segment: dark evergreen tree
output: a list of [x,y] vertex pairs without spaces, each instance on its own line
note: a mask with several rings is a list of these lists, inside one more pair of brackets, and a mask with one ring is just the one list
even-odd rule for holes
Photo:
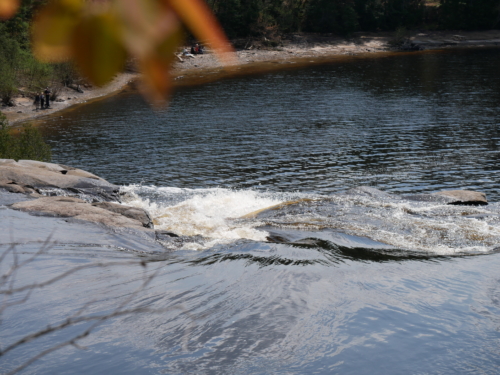
[[456,29],[475,30],[496,28],[500,26],[500,0],[442,0],[441,5],[439,9],[440,13],[440,22],[442,27],[452,29]]

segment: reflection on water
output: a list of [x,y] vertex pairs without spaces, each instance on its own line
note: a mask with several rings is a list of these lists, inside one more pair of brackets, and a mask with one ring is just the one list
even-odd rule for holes
[[[67,315],[104,313],[126,300],[148,275],[159,272],[145,290],[130,302],[130,307],[158,309],[162,312],[116,317],[79,343],[88,350],[68,347],[33,364],[26,373],[41,374],[68,373],[243,374],[329,374],[335,372],[346,374],[456,373],[473,374],[496,374],[500,365],[498,356],[500,320],[498,266],[500,259],[499,254],[459,258],[385,259],[351,250],[324,248],[325,256],[305,246],[291,247],[280,244],[256,244],[241,243],[228,250],[170,254],[163,260],[149,264],[146,270],[137,263],[77,273],[59,283],[33,295],[28,303],[7,310],[3,317],[1,339],[3,344],[20,337],[21,333],[63,320]],[[108,260],[104,255],[94,259],[95,251],[74,253],[57,248],[51,256],[44,256],[18,276],[27,280],[44,280],[77,264],[90,264]],[[26,345],[2,360],[4,369],[29,358],[35,353],[86,329],[88,325],[83,324]],[[329,257],[337,261],[318,262]],[[82,303],[91,301],[81,312]]]
[[[80,342],[87,350],[68,346],[34,363],[25,373],[110,374],[187,374],[497,374],[500,363],[500,283],[499,276],[500,212],[499,195],[500,98],[499,49],[448,53],[426,53],[348,62],[218,82],[177,92],[168,112],[152,112],[136,94],[122,94],[47,120],[44,129],[54,149],[54,161],[87,169],[122,186],[124,202],[149,209],[173,251],[158,254],[159,245],[151,246],[152,258],[145,268],[147,240],[136,241],[138,253],[132,252],[133,238],[126,238],[119,248],[113,232],[51,218],[50,229],[35,218],[0,207],[2,231],[9,220],[21,259],[38,250],[39,242],[30,242],[27,233],[43,234],[59,227],[63,241],[17,274],[18,283],[45,280],[80,264],[97,264],[118,259],[133,263],[83,270],[32,295],[27,302],[7,307],[1,317],[0,343],[2,347],[38,328],[63,321],[69,314],[104,314],[128,299],[148,275],[156,275],[141,293],[131,299],[126,306],[157,309],[162,312],[125,315],[109,320]],[[465,187],[487,193],[489,206],[450,206],[437,202],[414,202],[404,195]],[[42,351],[87,329],[83,323],[25,345],[0,358],[0,368],[10,369]],[[368,184],[390,194],[349,194],[347,188]],[[2,236],[1,252],[15,241]]]

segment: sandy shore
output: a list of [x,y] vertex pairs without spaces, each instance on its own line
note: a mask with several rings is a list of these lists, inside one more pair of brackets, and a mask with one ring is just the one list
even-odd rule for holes
[[[209,53],[191,58],[184,58],[173,65],[174,82],[176,86],[201,84],[229,76],[249,74],[323,63],[333,60],[357,57],[374,57],[374,53],[383,56],[390,53],[423,53],[421,52],[402,52],[395,50],[391,43],[394,39],[394,33],[357,33],[348,39],[332,36],[304,34],[292,34],[283,39],[279,47],[264,47],[261,42],[247,41],[245,48],[237,51],[236,65],[224,68],[213,55]],[[58,102],[53,102],[50,109],[36,111],[31,99],[22,97],[15,100],[17,106],[0,108],[7,117],[11,125],[51,114],[67,108],[103,98],[128,88],[129,84],[140,77],[138,73],[120,73],[109,85],[84,90],[83,94],[66,87],[60,95]],[[407,36],[410,41],[426,50],[461,48],[500,47],[500,30],[477,32],[443,31],[415,32]]]

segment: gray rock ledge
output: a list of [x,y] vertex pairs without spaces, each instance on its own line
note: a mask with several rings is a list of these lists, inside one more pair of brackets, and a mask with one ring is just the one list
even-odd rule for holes
[[101,224],[112,227],[131,228],[143,230],[153,229],[153,224],[149,213],[140,208],[131,207],[108,201],[119,201],[119,186],[111,184],[98,176],[80,169],[58,164],[27,160],[21,160],[17,162],[11,159],[0,159],[0,189],[23,197],[22,192],[26,195],[24,199],[12,200],[10,208],[42,216],[69,218]]
[[32,194],[33,197],[39,196],[38,194],[47,196],[62,195],[72,196],[80,198],[90,202],[110,201],[119,202],[119,187],[106,181],[98,176],[80,169],[69,167],[62,165],[29,160],[20,160],[17,162],[12,159],[0,159],[0,188],[10,192]]

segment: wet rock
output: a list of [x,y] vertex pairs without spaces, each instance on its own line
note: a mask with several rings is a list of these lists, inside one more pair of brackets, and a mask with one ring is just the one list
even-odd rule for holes
[[488,205],[485,193],[482,193],[473,191],[463,190],[452,190],[448,191],[437,192],[430,194],[424,194],[406,195],[402,197],[405,199],[415,201],[439,203],[443,204],[456,205]]
[[120,201],[118,193],[119,187],[108,182],[101,178],[86,171],[57,164],[28,160],[21,160],[17,162],[11,159],[0,159],[0,181],[7,180],[23,188],[31,188],[44,195],[68,195],[77,196],[89,201]]
[[484,193],[474,191],[466,190],[449,190],[447,191],[443,191],[432,194],[434,195],[446,197],[451,199],[452,201],[447,204],[460,205],[486,205],[488,204],[486,196]]
[[166,231],[155,231],[157,239],[177,238],[181,237],[180,236],[172,232]]
[[22,187],[11,182],[1,182],[0,180],[0,189],[2,189],[12,193],[26,193],[25,189]]
[[308,247],[321,247],[320,240],[313,238],[305,238],[303,239],[291,242],[290,244],[293,244]]
[[144,227],[149,228],[154,228],[153,223],[151,218],[149,214],[146,210],[139,208],[134,207],[126,206],[120,204],[108,202],[100,202],[96,203],[92,203],[92,206],[102,208],[112,212],[114,212],[135,220],[140,221]]
[[172,250],[177,250],[183,248],[187,244],[203,246],[205,240],[202,236],[198,235],[192,236],[180,236],[174,233],[166,231],[155,231],[155,238],[157,242],[167,249]]
[[181,237],[171,232],[165,231],[155,231],[155,239],[167,248],[180,248],[182,245],[183,241]]
[[102,224],[108,226],[115,227],[130,228],[146,230],[141,220],[131,218],[116,212],[89,204],[81,199],[70,197],[44,197],[33,200],[15,203],[10,206],[11,208],[25,212],[41,214],[45,216],[70,218]]
[[[13,194],[4,189],[0,189],[0,212],[1,210],[2,206],[6,206],[10,205],[14,203],[25,201],[28,199],[25,195],[21,194]],[[2,224],[1,221],[0,224]]]
[[243,219],[264,218],[280,216],[286,215],[291,213],[290,210],[299,209],[304,206],[308,206],[318,201],[313,199],[305,198],[294,201],[289,201],[285,202],[265,208],[252,212],[241,217]]
[[267,241],[273,243],[288,243],[288,240],[284,237],[277,234],[271,233],[269,233],[269,234],[266,238]]
[[282,243],[304,246],[314,246],[328,248],[335,246],[340,246],[348,248],[384,249],[395,249],[394,246],[376,241],[366,237],[351,235],[329,228],[324,228],[319,230],[311,231],[302,229],[284,228],[278,228],[270,225],[266,225],[258,228],[269,233],[268,238],[269,242]]

